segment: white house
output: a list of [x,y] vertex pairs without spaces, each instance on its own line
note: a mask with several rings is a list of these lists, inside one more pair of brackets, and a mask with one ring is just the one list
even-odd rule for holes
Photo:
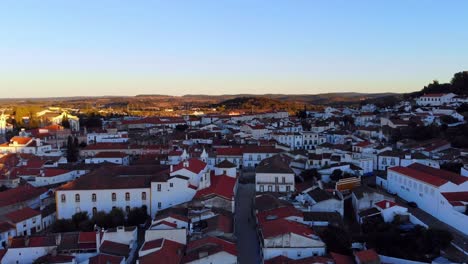
[[[142,165],[138,166],[123,166],[103,167],[79,178],[62,186],[56,190],[57,219],[71,218],[73,214],[81,211],[85,211],[92,215],[98,211],[104,211],[109,212],[115,207],[121,208],[128,212],[132,208],[145,206],[151,216],[155,215],[157,211],[191,200],[195,194],[197,187],[190,184],[190,178],[189,177],[176,174],[172,176],[166,174],[168,166],[152,165]],[[177,171],[182,172],[189,171],[185,168]]]
[[445,104],[449,104],[453,102],[454,102],[454,97],[456,97],[456,94],[450,93],[434,93],[432,94],[425,94],[416,99],[416,101],[417,105],[426,106],[440,106]]
[[96,156],[91,157],[87,157],[85,160],[85,164],[98,164],[106,162],[125,166],[129,165],[129,155],[125,153],[121,152],[101,152],[94,155]]
[[272,157],[264,160],[256,167],[255,172],[255,176],[256,192],[284,192],[288,193],[294,191],[295,183],[294,177],[295,177],[293,170],[289,166],[289,160],[290,158],[284,155],[276,155]]
[[226,240],[220,237],[214,237],[208,236],[201,239],[190,241],[187,246],[185,255],[182,259],[182,263],[201,264],[210,263],[237,264],[238,262],[237,257],[238,253],[236,244],[232,242]]
[[415,163],[407,167],[393,167],[388,169],[387,176],[388,192],[396,194],[407,201],[414,202],[423,210],[442,221],[467,234],[466,224],[468,221],[468,216],[458,211],[456,207],[448,201],[444,194],[468,192],[468,178],[451,172],[430,167],[421,164]]
[[51,254],[54,249],[56,249],[56,242],[53,236],[33,236],[29,237],[17,237],[13,238],[10,244],[8,249],[5,254],[1,260],[1,263],[10,264],[10,263],[23,264],[28,264],[32,263],[37,259],[48,254]]
[[293,259],[300,259],[313,256],[323,256],[326,252],[326,247],[325,243],[321,241],[319,237],[315,235],[311,228],[306,225],[293,221],[289,221],[285,219],[278,219],[264,222],[260,227],[260,243],[261,243],[263,259],[268,260],[281,255]]
[[10,238],[12,238],[16,236],[16,226],[11,223],[4,221],[5,222],[0,222],[0,248],[5,248]]
[[42,219],[41,212],[33,209],[29,207],[27,207],[11,212],[5,215],[6,219],[15,226],[17,235],[22,235],[24,236],[33,234],[42,230]]

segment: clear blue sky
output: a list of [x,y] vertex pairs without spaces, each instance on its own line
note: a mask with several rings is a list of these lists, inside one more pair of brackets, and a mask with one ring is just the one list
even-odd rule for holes
[[418,90],[435,78],[443,82],[449,81],[453,73],[468,69],[468,1],[418,1],[414,0],[370,1],[297,0],[233,1],[181,1],[177,0],[157,1],[88,1],[6,0],[0,2],[0,97],[29,97],[91,95],[181,94],[286,93],[315,93],[349,91],[362,92],[404,92]]

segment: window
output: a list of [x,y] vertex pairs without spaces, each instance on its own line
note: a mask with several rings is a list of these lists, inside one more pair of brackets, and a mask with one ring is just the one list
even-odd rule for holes
[[65,194],[61,194],[61,202],[64,203],[66,202],[66,195]]
[[282,183],[286,183],[285,178],[286,177],[282,177]]
[[278,192],[280,192],[279,186],[277,184],[275,187],[275,191]]
[[125,210],[128,215],[130,211],[130,206],[126,206]]
[[96,202],[97,198],[95,193],[93,193],[92,196],[92,202]]
[[75,202],[80,202],[80,195],[79,194],[75,194]]
[[161,184],[157,184],[157,191],[160,192],[161,190]]
[[93,207],[92,210],[93,215],[95,215],[97,212],[97,208],[95,207]]
[[125,194],[125,200],[128,201],[130,200],[130,194],[131,193],[127,192]]
[[257,160],[260,161],[261,159],[261,155],[257,155]]
[[142,200],[146,200],[146,192],[142,192],[142,197],[141,195],[142,199]]
[[278,183],[278,177],[275,177],[275,183]]
[[112,193],[112,201],[116,201],[116,193]]
[[158,202],[158,209],[161,209],[162,205],[161,202]]
[[291,191],[291,187],[290,186],[286,186],[286,192],[290,192]]
[[171,181],[170,185],[171,189],[173,187],[173,183]]

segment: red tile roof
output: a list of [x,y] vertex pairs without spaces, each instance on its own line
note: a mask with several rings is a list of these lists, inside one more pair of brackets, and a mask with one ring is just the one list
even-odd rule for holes
[[124,257],[119,256],[115,256],[104,254],[99,254],[95,256],[90,258],[89,260],[89,264],[120,264],[124,258]]
[[291,259],[285,256],[281,255],[278,256],[264,261],[264,264],[286,264],[293,259]]
[[219,175],[217,176],[212,172],[210,176],[211,183],[210,187],[200,190],[199,189],[195,195],[195,198],[201,198],[213,195],[217,195],[229,200],[233,200],[234,196],[234,189],[236,182],[236,178],[231,177],[226,175]]
[[10,139],[10,143],[16,142],[19,145],[25,145],[33,139],[29,137],[25,137],[15,136]]
[[108,152],[102,152],[98,153],[93,157],[96,158],[123,158],[129,155],[126,154],[121,152],[115,151],[110,151]]
[[36,188],[28,184],[24,185],[22,185],[16,188],[7,190],[3,192],[0,192],[0,207],[5,206],[7,206],[27,201],[37,198],[42,194],[46,193],[48,189],[42,188]]
[[362,263],[372,262],[380,259],[376,251],[372,249],[367,249],[369,250],[365,250],[357,252],[354,253],[355,257]]
[[216,151],[217,156],[242,156],[243,154],[242,148],[238,147],[235,147],[231,148],[217,148]]
[[[392,201],[387,200],[383,200],[374,204],[376,205],[374,206],[380,207],[378,208],[385,209],[390,208],[398,204]],[[387,208],[387,204],[388,202],[388,206]]]
[[[200,160],[193,158],[191,158],[186,161],[183,161],[173,167],[173,172],[183,169],[186,169],[196,174],[199,174],[207,165],[206,163]],[[183,166],[187,163],[188,163],[188,166],[187,167]]]
[[336,264],[354,264],[354,261],[352,257],[350,256],[340,254],[332,252],[330,254],[333,259],[335,263]]
[[201,250],[207,252],[211,255],[215,254],[219,252],[226,252],[232,255],[237,256],[238,253],[236,244],[223,239],[218,237],[207,236],[201,239],[189,242],[187,246],[186,257],[185,255],[183,263],[199,259],[199,255],[198,252],[201,248]]
[[105,189],[122,189],[145,188],[149,188],[152,180],[165,181],[168,179],[167,170],[168,166],[158,165],[139,165],[135,166],[103,166],[98,169],[75,180],[65,184],[58,188],[57,190],[82,190]]
[[80,232],[79,235],[78,239],[78,243],[96,243],[96,232],[92,231],[88,232]]
[[460,175],[446,170],[438,169],[418,163],[414,163],[409,166],[408,167],[422,172],[437,176],[438,177],[449,181],[453,183],[458,185],[462,184],[467,181],[468,181],[468,177],[465,177]]
[[407,167],[395,166],[397,167],[394,167],[388,168],[389,171],[393,171],[398,173],[429,184],[434,186],[439,187],[447,183],[449,181],[430,174],[429,174]]
[[6,213],[6,218],[8,218],[11,222],[16,223],[18,223],[24,221],[24,220],[32,218],[36,216],[41,215],[41,212],[33,209],[29,207],[25,207],[25,208],[14,211],[7,214]]
[[[293,216],[303,217],[303,213],[297,209],[293,206],[283,206],[285,207],[274,208],[276,209],[264,211],[257,213],[257,218],[259,223],[262,224],[265,222],[274,220],[278,219],[282,219]],[[273,219],[268,219],[270,218],[275,218]]]
[[163,259],[165,264],[180,264],[183,254],[184,245],[170,240],[165,239],[162,243],[162,248],[154,252],[139,258],[139,264],[149,264],[160,263]]
[[12,229],[16,229],[17,228],[8,222],[0,222],[0,233],[8,231]]
[[69,170],[53,168],[48,168],[43,170],[44,174],[43,177],[53,177],[65,174],[70,172]]
[[145,242],[142,247],[141,250],[145,251],[150,249],[159,248],[163,245],[163,243],[164,239],[162,238],[158,239],[149,241],[145,241]]
[[155,226],[162,225],[166,225],[173,228],[177,228],[177,224],[173,223],[163,220],[164,221],[161,221],[155,224]]
[[466,192],[449,192],[441,193],[448,201],[455,202],[455,201],[462,202],[468,202],[468,191],[464,191]]
[[289,221],[284,219],[276,219],[278,220],[268,221],[264,222],[260,227],[264,238],[270,238],[285,234],[293,233],[301,236],[310,237],[313,233],[312,229],[305,225],[293,221]]

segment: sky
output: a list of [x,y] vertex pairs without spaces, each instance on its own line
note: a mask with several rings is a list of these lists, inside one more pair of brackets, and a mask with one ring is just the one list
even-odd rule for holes
[[5,0],[0,2],[0,98],[161,94],[177,95],[190,94],[286,93],[291,94],[312,94],[334,92],[405,92],[418,90],[433,80],[448,82],[456,71],[468,70],[468,1],[394,0],[390,1],[282,0],[238,0],[234,1],[212,0],[183,1],[179,0],[155,1],[86,0],[70,1]]

